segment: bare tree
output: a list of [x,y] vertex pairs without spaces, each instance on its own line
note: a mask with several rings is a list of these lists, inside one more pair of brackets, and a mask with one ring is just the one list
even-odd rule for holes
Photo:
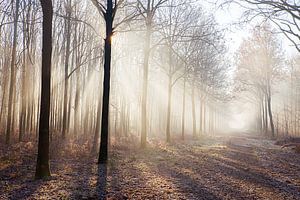
[[114,20],[116,16],[119,6],[123,4],[125,0],[107,0],[105,5],[97,0],[91,0],[92,2],[98,10],[99,13],[103,18],[105,22],[105,28],[106,32],[105,36],[104,53],[104,70],[103,93],[102,105],[101,132],[101,139],[99,156],[98,163],[106,163],[108,158],[108,149],[109,119],[109,111],[110,89],[111,64],[111,48],[112,38],[114,33],[114,29],[119,25],[124,22],[128,21],[131,18],[127,16],[119,23],[114,26]]
[[144,64],[143,75],[143,81],[142,98],[141,119],[141,145],[142,147],[146,147],[147,139],[147,107],[148,85],[149,62],[149,61],[151,50],[151,37],[153,30],[153,28],[154,18],[159,8],[164,5],[164,3],[168,0],[138,0],[138,6],[140,14],[141,15],[145,22],[146,29],[145,38],[144,57],[144,61],[143,66]]
[[53,15],[52,0],[41,0],[42,9],[43,13],[43,28],[42,51],[42,78],[41,97],[40,110],[39,129],[38,152],[37,160],[36,171],[35,175],[36,179],[40,179],[45,178],[50,176],[49,157],[49,127],[50,105],[51,79],[51,73],[52,39],[52,21]]
[[268,117],[272,135],[274,138],[275,130],[272,109],[272,95],[274,91],[273,86],[274,82],[278,79],[278,75],[280,72],[280,68],[281,56],[280,47],[276,41],[270,30],[270,26],[265,25],[262,27],[256,27],[252,34],[252,38],[244,42],[241,46],[238,63],[238,77],[239,82],[243,84],[248,90],[253,92],[260,98],[263,103],[257,105],[262,105],[262,109],[264,118],[264,123],[266,132],[268,128]]
[[300,53],[300,15],[299,17],[300,9],[300,2],[296,0],[297,1],[283,0],[227,0],[223,0],[222,5],[230,3],[235,3],[241,6],[245,10],[244,15],[246,21],[252,20],[254,18],[259,16],[265,19],[270,21],[278,27],[278,28],[294,46]]
[[14,110],[15,103],[14,102],[15,94],[16,74],[15,70],[16,66],[15,67],[16,61],[17,41],[17,33],[18,25],[19,13],[20,1],[18,0],[16,0],[15,5],[14,21],[13,38],[13,44],[12,48],[10,70],[11,68],[10,75],[9,95],[8,104],[8,115],[7,119],[6,138],[6,144],[10,144],[11,130],[14,128],[13,125],[14,118],[12,118],[12,114]]

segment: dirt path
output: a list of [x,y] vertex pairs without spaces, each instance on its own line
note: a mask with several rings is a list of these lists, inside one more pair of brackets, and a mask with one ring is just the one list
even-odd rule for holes
[[136,148],[115,147],[111,153],[113,157],[107,167],[95,165],[95,160],[86,156],[53,160],[51,164],[53,177],[47,181],[31,181],[34,173],[34,157],[30,156],[30,152],[18,152],[25,157],[18,162],[14,162],[7,157],[1,155],[1,163],[7,163],[0,165],[0,199],[173,199],[270,199],[274,200],[291,199],[300,199],[300,156],[288,150],[282,150],[271,141],[248,137],[240,137],[232,136],[226,140],[222,137],[188,144],[179,144],[167,145],[163,143],[152,143],[148,149],[142,151]]

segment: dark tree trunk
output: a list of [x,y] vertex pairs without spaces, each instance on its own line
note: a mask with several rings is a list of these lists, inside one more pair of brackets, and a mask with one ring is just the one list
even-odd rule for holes
[[41,0],[42,9],[43,13],[43,28],[42,51],[42,79],[41,96],[40,111],[39,128],[38,151],[35,178],[40,179],[45,178],[50,176],[49,157],[49,124],[50,104],[51,82],[51,66],[52,44],[52,27],[53,9],[51,0]]
[[99,164],[103,164],[107,162],[108,156],[108,145],[109,123],[109,109],[110,87],[110,81],[111,59],[111,38],[113,34],[113,4],[112,0],[107,0],[107,9],[105,14],[106,30],[106,35],[104,49],[104,71],[103,90],[102,111],[101,132],[101,136],[100,149],[98,162]]

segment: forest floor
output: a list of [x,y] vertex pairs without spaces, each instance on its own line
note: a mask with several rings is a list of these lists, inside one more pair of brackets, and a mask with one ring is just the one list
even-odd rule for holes
[[5,148],[1,143],[0,152],[0,199],[121,199],[198,199],[210,199],[214,200],[223,199],[268,199],[277,200],[300,199],[300,155],[289,149],[283,149],[279,146],[274,145],[274,141],[253,137],[230,136],[231,137],[219,137],[200,139],[196,142],[191,141],[183,143],[178,142],[171,145],[159,142],[151,142],[146,150],[142,150],[137,147],[121,145],[114,146],[110,154],[111,158],[107,166],[96,164],[96,156],[90,156],[84,149],[84,144],[75,146],[66,146],[74,152],[64,152],[56,146],[51,149],[52,156],[51,163],[52,177],[45,181],[34,181],[35,162],[36,150],[31,143],[24,143]]

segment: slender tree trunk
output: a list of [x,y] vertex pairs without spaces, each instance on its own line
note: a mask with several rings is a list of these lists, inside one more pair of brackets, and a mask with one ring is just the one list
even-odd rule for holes
[[170,143],[171,141],[170,129],[171,123],[171,113],[172,97],[172,77],[173,76],[169,75],[168,88],[168,96],[167,117],[166,135],[167,142]]
[[[0,120],[0,130],[2,126],[3,114],[4,112],[5,114],[6,108],[5,103],[7,99],[6,95],[7,91],[8,77],[8,76],[7,74],[4,78],[3,83],[3,92],[1,101],[1,105]],[[4,65],[5,64],[7,64],[7,60],[9,59],[5,59]],[[8,70],[5,70],[4,73],[6,72],[6,74]]]
[[[80,114],[80,107],[79,109],[80,101],[80,73],[80,69],[77,69],[76,74],[76,88],[75,101],[74,118],[74,134],[76,138],[81,131]],[[77,64],[76,66],[78,66]]]
[[147,106],[148,86],[148,78],[149,62],[150,50],[151,30],[151,25],[149,21],[147,21],[146,24],[147,27],[145,41],[144,58],[144,62],[143,81],[142,100],[142,105],[141,112],[142,110],[141,121],[141,126],[142,124],[141,131],[141,147],[144,148],[146,147],[147,141]]
[[181,132],[182,136],[182,140],[186,139],[185,138],[185,105],[186,101],[185,103],[186,99],[186,76],[184,76],[184,80],[183,91],[183,98],[182,103],[183,101],[182,106],[182,128],[181,126],[182,130],[182,134]]
[[102,103],[101,99],[101,95],[99,95],[98,106],[97,113],[96,122],[96,126],[94,136],[92,149],[92,153],[96,152],[97,148],[98,148],[100,128],[101,114],[101,110],[102,106],[101,103]]
[[199,122],[200,120],[199,131],[199,135],[202,135],[203,133],[203,101],[201,97],[203,96],[200,94],[200,115]]
[[269,134],[268,133],[268,108],[267,103],[267,99],[265,96],[264,103],[264,111],[265,109],[264,113],[265,111],[264,117],[265,115],[265,123],[264,121],[265,125],[265,135]]
[[192,102],[192,115],[193,131],[193,138],[196,138],[197,134],[196,129],[196,115],[195,100],[195,80],[193,80],[192,87],[192,92],[191,96]]
[[70,53],[70,49],[71,31],[71,0],[67,2],[68,3],[66,28],[66,42],[65,57],[64,76],[65,74],[64,85],[64,90],[63,113],[63,123],[62,138],[65,139],[66,139],[67,132],[68,128],[68,114],[69,116],[68,109],[68,89],[69,85],[68,74],[69,63]]
[[[171,117],[172,99],[172,75],[173,77],[172,70],[172,50],[170,46],[169,48],[168,57],[169,61],[169,65],[168,80],[168,95],[167,112],[167,116],[166,133],[166,139],[169,144],[171,141],[171,137],[170,133],[171,129]],[[169,40],[169,44],[171,44],[170,38]]]
[[266,129],[265,124],[265,118],[264,105],[264,101],[265,100],[261,99],[261,106],[260,104],[261,110],[261,116],[262,114],[261,125],[262,129],[261,132],[262,130],[261,134],[265,133],[266,132],[265,129]]
[[203,132],[205,135],[206,131],[206,125],[207,127],[206,120],[207,115],[206,108],[206,104],[204,100],[203,103]]
[[113,4],[112,0],[107,0],[107,9],[105,14],[106,30],[106,35],[104,49],[104,70],[103,91],[102,110],[101,131],[101,136],[100,149],[98,163],[101,164],[107,163],[108,157],[108,148],[109,120],[109,108],[110,88],[110,84],[111,62],[111,38],[113,35]]
[[15,7],[14,26],[13,41],[11,62],[10,81],[9,90],[8,109],[7,123],[6,134],[6,144],[10,144],[11,137],[12,123],[12,122],[15,119],[12,119],[13,106],[16,104],[13,102],[14,97],[15,87],[16,80],[15,82],[15,74],[16,55],[17,41],[17,30],[18,26],[19,12],[20,0],[16,0],[15,3]]
[[49,120],[50,108],[51,76],[51,66],[52,44],[52,21],[53,15],[52,0],[41,0],[42,9],[43,13],[43,28],[42,51],[42,79],[41,96],[40,111],[39,128],[38,151],[35,178],[38,179],[42,179],[50,176],[49,157]]
[[[26,32],[24,30],[23,43],[23,49],[24,47],[23,56],[23,68],[21,72],[22,76],[21,75],[22,84],[20,93],[21,101],[21,110],[19,124],[19,142],[21,142],[25,133],[25,129],[26,105],[26,92],[27,94],[25,81],[26,75],[26,67],[27,63],[26,52],[26,39],[25,41],[26,36]],[[23,29],[25,29],[25,23],[23,23]]]
[[276,123],[276,135],[279,136],[279,116],[277,112]]
[[[12,114],[11,129],[12,134],[16,133],[15,132],[15,124],[16,118],[17,114],[16,116],[17,106],[16,108],[17,96],[15,86],[14,87],[13,98],[12,103],[13,101]],[[14,138],[14,135],[13,136]]]
[[118,114],[119,114],[117,109],[115,109],[115,117],[114,128],[115,138],[117,142],[119,139],[118,124]]
[[270,124],[272,136],[273,138],[275,135],[275,131],[273,119],[271,104],[271,98],[269,95],[267,99],[268,103],[268,111]]

